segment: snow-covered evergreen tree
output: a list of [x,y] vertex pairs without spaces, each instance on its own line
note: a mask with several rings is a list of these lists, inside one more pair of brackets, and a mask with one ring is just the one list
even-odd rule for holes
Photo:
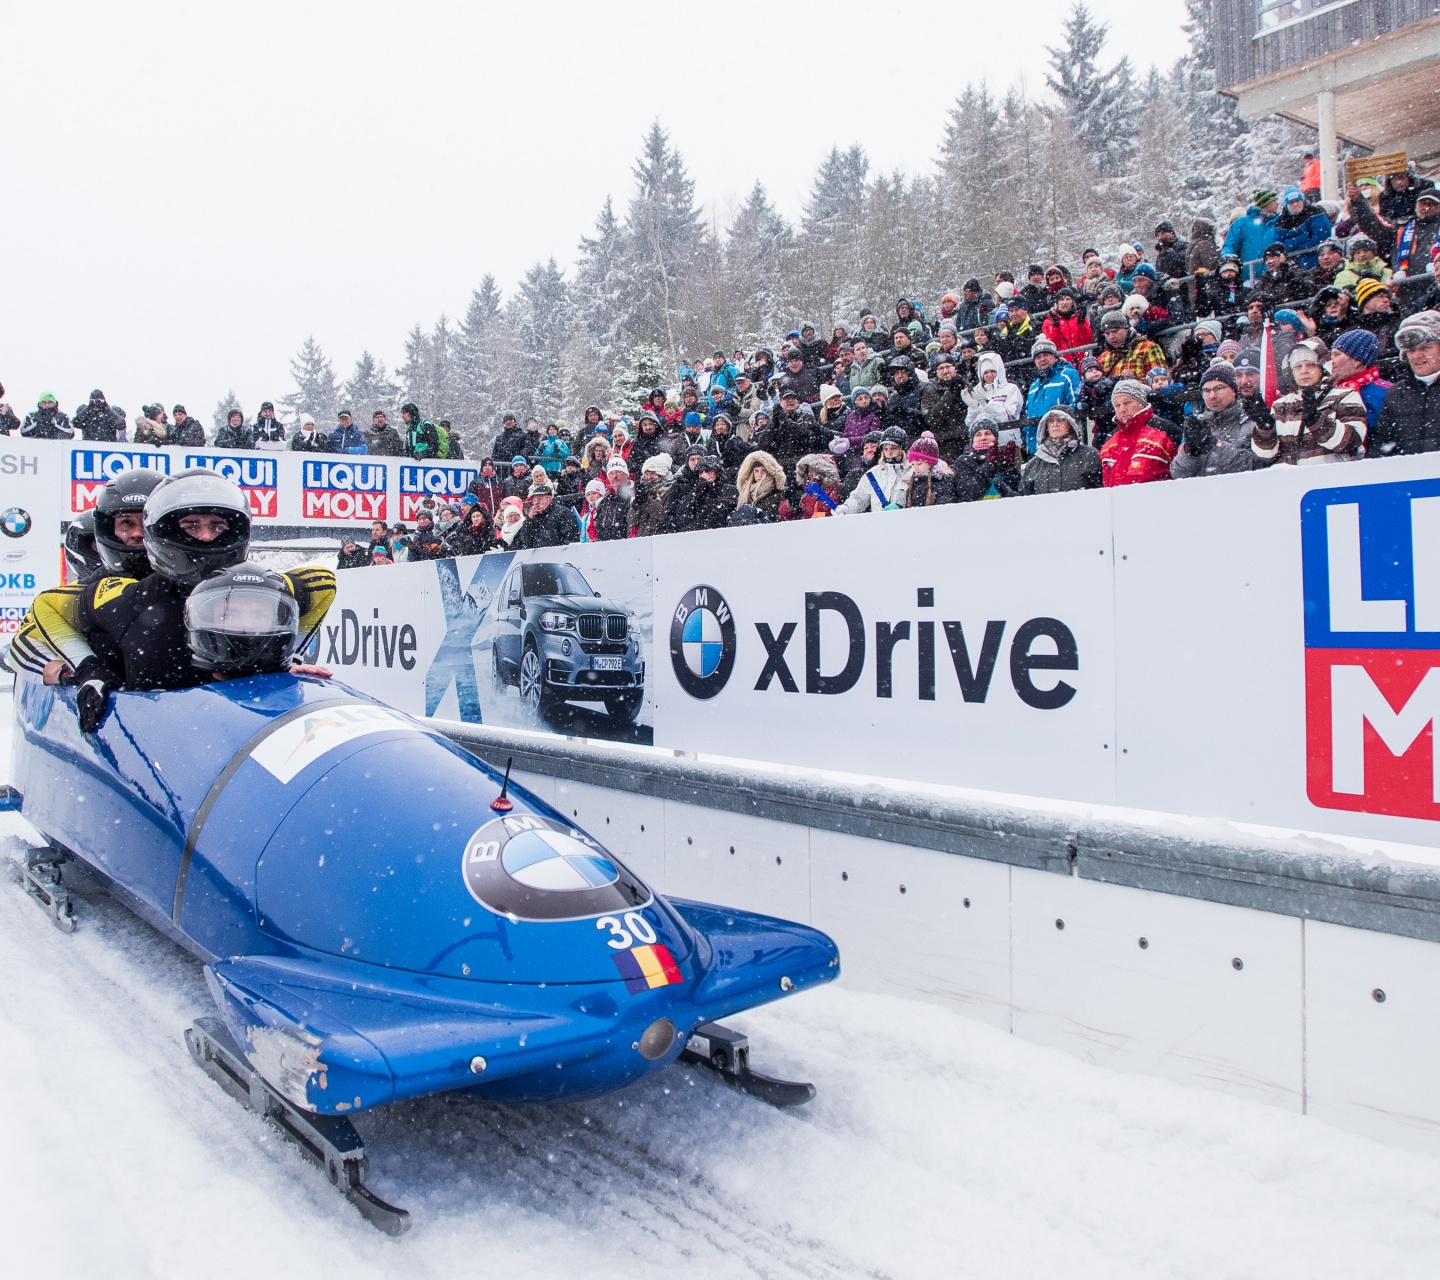
[[582,237],[571,294],[576,315],[597,351],[603,356],[625,341],[624,331],[628,265],[625,233],[614,212],[612,200],[608,196],[596,221],[594,237]]
[[860,284],[862,273],[858,259],[865,208],[870,159],[858,143],[843,151],[833,147],[818,171],[804,211],[794,257],[794,272],[788,290],[798,320],[800,314],[841,318],[852,316],[862,301]]
[[289,364],[296,389],[282,399],[282,403],[294,418],[303,412],[311,414],[322,429],[333,427],[339,390],[331,364],[312,334]]
[[704,230],[694,199],[694,185],[679,154],[657,120],[651,127],[633,171],[637,186],[625,220],[628,268],[628,297],[626,334],[632,338],[648,337],[661,342],[677,360],[688,328],[696,320],[690,308],[690,278]]
[[344,402],[340,407],[350,408],[354,422],[364,430],[370,430],[375,412],[384,411],[393,424],[398,421],[399,388],[388,376],[384,363],[365,350],[357,360],[353,372],[344,385],[340,396]]
[[790,312],[785,279],[793,268],[794,234],[788,223],[771,205],[764,186],[758,180],[728,229],[725,241],[723,287],[730,296],[735,323],[725,331],[733,341],[749,345],[766,341],[784,324]]
[[455,396],[451,417],[453,429],[461,431],[467,441],[476,440],[489,428],[500,386],[501,295],[492,275],[487,274],[473,292],[454,344],[453,388]]
[[1063,45],[1047,48],[1052,70],[1046,82],[1059,100],[1075,141],[1094,163],[1097,178],[1113,193],[1119,191],[1131,168],[1139,110],[1132,68],[1126,58],[1104,70],[1100,63],[1108,27],[1095,22],[1084,4],[1077,1],[1065,23]]
[[544,423],[560,415],[563,399],[561,358],[569,328],[567,286],[554,258],[545,263],[537,263],[527,273],[508,309],[518,342],[520,411],[536,416]]
[[229,413],[233,410],[240,410],[243,414],[243,409],[232,387],[218,402],[212,415],[212,419],[216,431],[227,425]]
[[666,353],[654,342],[646,340],[634,344],[628,351],[614,378],[606,398],[612,411],[634,415],[638,413],[655,387],[667,387],[669,380],[667,373],[668,363]]
[[949,112],[939,159],[938,187],[945,214],[943,265],[951,287],[958,290],[963,279],[973,274],[983,274],[1002,264],[997,251],[1008,236],[1003,229],[1013,210],[1005,190],[1010,177],[1001,145],[1001,119],[999,109],[984,82],[977,87],[968,85]]

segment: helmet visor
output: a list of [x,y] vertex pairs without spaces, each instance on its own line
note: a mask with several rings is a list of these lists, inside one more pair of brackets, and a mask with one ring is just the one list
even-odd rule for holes
[[299,614],[296,600],[273,590],[238,585],[222,590],[212,590],[192,595],[186,602],[186,623],[190,630],[253,638],[285,635],[298,636]]

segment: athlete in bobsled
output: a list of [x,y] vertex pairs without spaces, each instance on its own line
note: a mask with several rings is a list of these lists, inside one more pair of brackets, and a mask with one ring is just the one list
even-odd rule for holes
[[[287,670],[315,617],[303,582],[244,563],[219,564],[220,554],[172,537],[175,513],[233,515],[210,490],[167,503],[162,484],[145,502],[146,545],[156,572],[116,592],[80,593],[82,622],[134,591],[170,609],[184,636],[187,670],[168,692],[146,679],[154,655],[134,654],[139,617],[94,633],[119,651],[126,680],[105,687],[106,708],[88,729],[74,713],[86,683],[46,683],[29,669],[18,680],[15,774],[23,815],[49,840],[54,893],[63,896],[55,861],[78,856],[132,908],[202,960],[219,1016],[199,1018],[186,1037],[196,1061],[237,1098],[273,1117],[372,1223],[389,1232],[404,1231],[409,1217],[364,1187],[364,1150],[348,1116],[392,1101],[457,1090],[511,1101],[552,1102],[614,1091],[685,1057],[780,1106],[808,1100],[812,1087],[767,1079],[750,1070],[746,1040],[718,1020],[837,976],[835,943],[809,926],[660,896],[584,830],[434,729],[339,684]],[[65,633],[54,638],[76,678],[87,659]]]
[[[191,469],[167,478],[145,469],[124,472],[105,487],[94,511],[94,544],[104,571],[37,595],[12,645],[12,667],[39,672],[47,682],[77,685],[77,711],[83,732],[93,732],[103,718],[113,690],[173,690],[208,682],[213,672],[192,660],[184,616],[189,594],[206,576],[242,563],[248,553],[251,523],[246,495],[235,484],[207,469]],[[303,644],[313,635],[335,595],[332,570],[305,567],[284,576],[300,607]]]

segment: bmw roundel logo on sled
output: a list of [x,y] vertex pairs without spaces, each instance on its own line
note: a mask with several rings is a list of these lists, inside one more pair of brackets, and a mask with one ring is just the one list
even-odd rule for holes
[[20,538],[25,536],[30,530],[32,526],[32,519],[28,512],[18,507],[12,507],[0,514],[0,531],[10,538]]
[[680,686],[689,695],[700,700],[712,699],[724,688],[732,672],[736,654],[736,630],[733,615],[724,597],[713,586],[699,585],[688,590],[682,597],[673,614],[670,632],[670,650],[674,672]]
[[652,900],[650,890],[599,844],[573,827],[538,815],[512,813],[484,824],[468,841],[461,864],[466,887],[476,900],[496,914],[534,921],[571,920],[644,906]]

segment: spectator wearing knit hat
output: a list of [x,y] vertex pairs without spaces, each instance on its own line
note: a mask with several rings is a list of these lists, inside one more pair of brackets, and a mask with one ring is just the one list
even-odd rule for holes
[[941,459],[936,439],[926,430],[910,447],[907,453],[911,476],[906,498],[906,507],[924,507],[949,504],[955,501],[954,483]]
[[1227,362],[1216,361],[1202,373],[1200,383],[1204,409],[1185,417],[1181,447],[1170,464],[1170,475],[1175,479],[1250,471],[1254,465],[1254,453],[1250,447],[1255,425],[1247,414],[1240,396],[1235,371]]
[[1353,326],[1368,330],[1375,335],[1380,345],[1380,358],[1387,358],[1395,353],[1394,338],[1400,322],[1389,290],[1377,280],[1367,278],[1359,281],[1354,290],[1358,314],[1352,313],[1351,322]]
[[1290,352],[1287,363],[1297,388],[1277,399],[1271,407],[1274,420],[1273,426],[1256,425],[1251,444],[1259,466],[1308,464],[1347,461],[1355,458],[1368,433],[1365,405],[1354,390],[1335,386],[1325,369],[1321,350],[1311,341],[1303,341]]
[[1025,447],[1028,454],[1035,454],[1038,421],[1052,408],[1063,406],[1074,406],[1080,387],[1080,375],[1073,364],[1060,360],[1055,342],[1047,337],[1041,337],[1033,342],[1029,351],[1035,372],[1027,393],[1024,412],[1026,421],[1023,431]]
[[1369,430],[1373,431],[1378,423],[1382,405],[1392,384],[1381,376],[1377,366],[1380,350],[1379,339],[1371,332],[1364,329],[1353,329],[1342,334],[1335,340],[1331,353],[1331,372],[1336,386],[1357,392],[1365,405]]
[[1440,450],[1440,311],[1426,310],[1409,317],[1397,328],[1396,339],[1404,367],[1394,386],[1387,391],[1377,426],[1370,444],[1370,453],[1382,455],[1408,455]]
[[1110,397],[1115,411],[1116,428],[1099,452],[1104,485],[1110,487],[1170,479],[1170,465],[1176,454],[1176,446],[1167,433],[1154,425],[1149,393],[1145,384],[1132,378],[1124,378],[1117,382]]
[[1121,379],[1143,379],[1153,367],[1166,363],[1164,352],[1155,342],[1132,332],[1130,320],[1119,310],[1106,312],[1101,321],[1101,348],[1097,357],[1105,376]]

